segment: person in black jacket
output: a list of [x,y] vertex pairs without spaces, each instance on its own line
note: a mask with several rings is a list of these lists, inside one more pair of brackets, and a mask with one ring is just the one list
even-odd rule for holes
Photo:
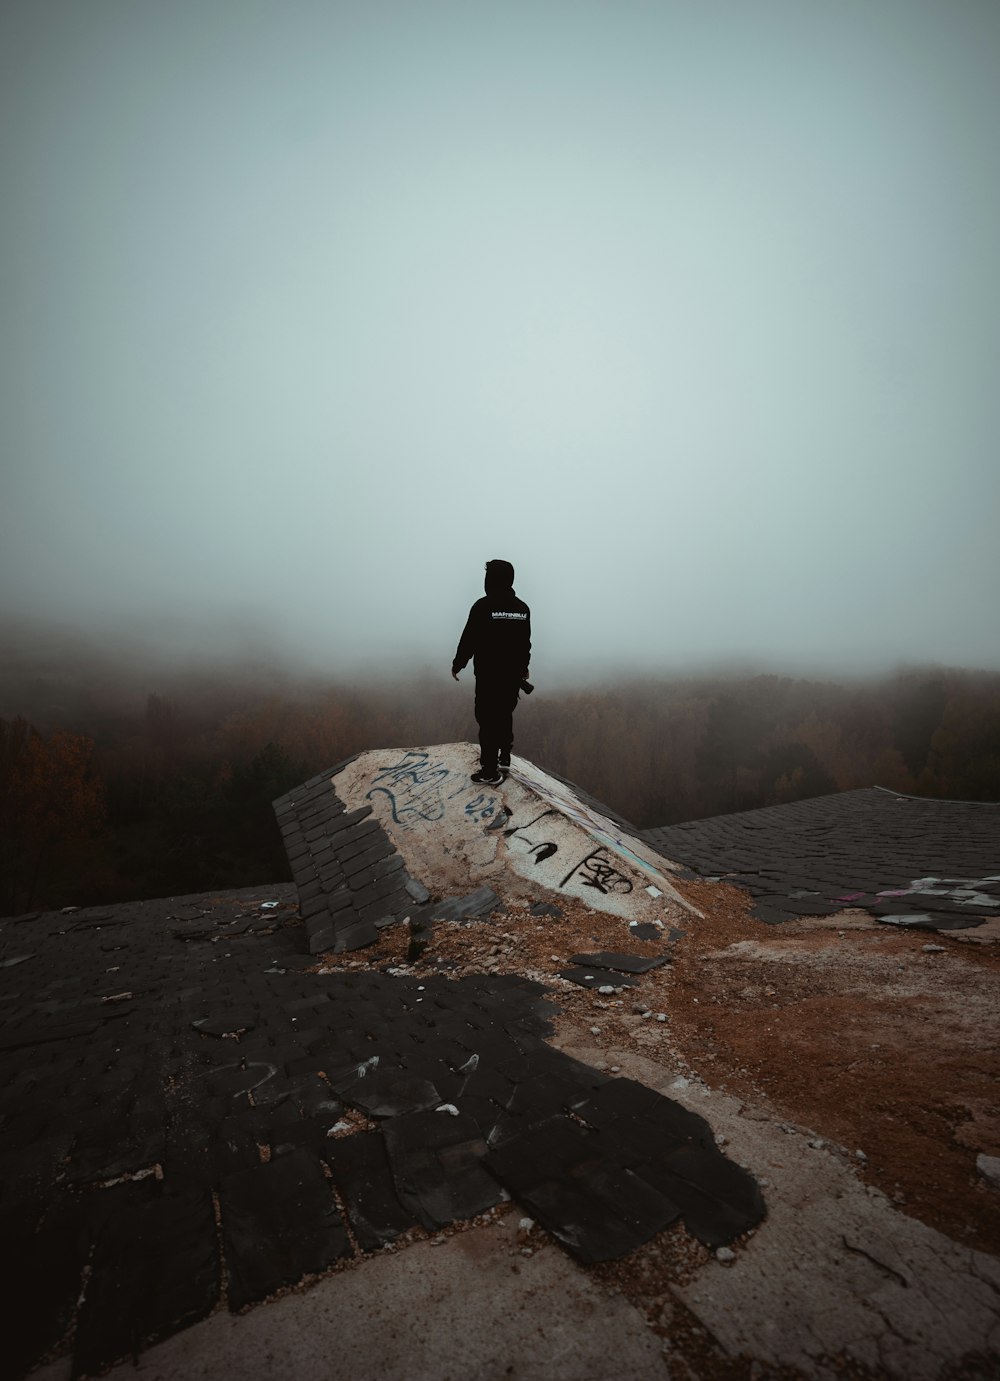
[[472,657],[476,680],[475,715],[479,727],[480,769],[471,775],[474,782],[489,785],[500,785],[509,766],[513,735],[512,717],[522,683],[526,682],[530,659],[530,609],[513,591],[514,567],[505,560],[491,560],[485,566],[485,596],[473,604],[452,665],[452,674],[455,680]]

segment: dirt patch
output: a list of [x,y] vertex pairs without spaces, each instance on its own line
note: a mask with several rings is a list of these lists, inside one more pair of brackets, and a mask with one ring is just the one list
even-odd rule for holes
[[1000,954],[995,946],[969,945],[940,934],[894,929],[857,914],[767,927],[749,916],[746,895],[725,885],[687,884],[685,889],[707,917],[678,950],[670,976],[669,1008],[674,1042],[708,1082],[757,1104],[767,1101],[777,1114],[849,1148],[863,1177],[889,1195],[904,1211],[961,1242],[995,1253],[1000,1247],[1000,1195],[976,1170],[976,1154],[1000,1155],[1000,1054],[996,1034],[1000,997]]
[[[656,957],[668,952],[668,938],[672,927],[687,924],[686,914],[661,899],[659,910],[668,918],[657,940],[636,940],[624,918],[593,910],[574,898],[559,898],[559,916],[532,916],[529,909],[538,902],[553,904],[547,891],[524,899],[516,882],[512,888],[493,882],[501,901],[493,915],[470,922],[436,922],[431,928],[424,953],[416,966],[406,964],[411,940],[407,926],[390,927],[380,932],[376,945],[360,953],[322,956],[322,964],[331,968],[405,966],[405,972],[424,972],[436,968],[457,975],[476,973],[515,973],[554,985],[560,996],[569,999],[583,991],[558,976],[558,969],[568,967],[573,953],[609,951]],[[608,973],[608,983],[615,983],[615,975]]]
[[[364,955],[323,956],[326,968],[377,967],[415,973],[517,973],[547,984],[565,1022],[588,1031],[600,1050],[629,1049],[744,1099],[753,1107],[846,1148],[863,1178],[889,1195],[902,1210],[963,1243],[996,1253],[1000,1248],[1000,1193],[977,1172],[976,1155],[1000,1155],[1000,1052],[995,1034],[1000,1001],[1000,950],[996,945],[963,943],[946,935],[894,929],[857,912],[770,927],[749,916],[749,896],[725,884],[682,882],[679,886],[705,919],[684,916],[675,923],[686,932],[670,944],[668,928],[656,940],[638,941],[623,920],[567,899],[559,917],[533,917],[523,896],[501,897],[502,909],[486,922],[436,924],[418,963],[407,963],[410,939],[405,926],[387,929]],[[582,989],[557,976],[575,953],[601,950],[669,955],[669,963],[610,995]]]

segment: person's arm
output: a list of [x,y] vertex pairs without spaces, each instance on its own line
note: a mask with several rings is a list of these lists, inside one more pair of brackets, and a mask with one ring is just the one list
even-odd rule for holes
[[530,609],[524,627],[524,637],[523,666],[522,679],[527,680],[529,675],[531,648],[531,638]]
[[455,657],[452,664],[452,676],[457,681],[459,672],[465,668],[475,651],[475,617],[477,606],[473,605],[471,609],[464,629],[459,642]]

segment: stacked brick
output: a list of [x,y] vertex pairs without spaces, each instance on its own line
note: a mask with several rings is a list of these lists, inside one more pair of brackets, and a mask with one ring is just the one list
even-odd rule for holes
[[332,780],[335,767],[302,784],[274,802],[274,808],[300,901],[300,911],[305,923],[310,953],[351,951],[373,943],[380,927],[403,920],[412,910],[422,890],[408,877],[399,854],[369,806],[349,812],[335,792]]

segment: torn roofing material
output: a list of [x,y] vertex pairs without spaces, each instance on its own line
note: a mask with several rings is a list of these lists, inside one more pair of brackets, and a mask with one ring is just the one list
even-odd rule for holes
[[[9,1288],[4,1350],[17,1376],[61,1343],[74,1348],[74,1374],[93,1373],[214,1311],[225,1277],[229,1309],[237,1311],[361,1252],[373,1252],[416,1228],[430,1231],[481,1213],[511,1196],[579,1260],[606,1260],[632,1249],[678,1218],[708,1247],[733,1239],[759,1221],[765,1209],[753,1177],[720,1154],[707,1122],[664,1095],[591,1067],[550,1045],[554,1007],[540,984],[514,974],[394,975],[360,968],[311,972],[300,953],[302,928],[290,885],[267,893],[273,909],[255,892],[183,899],[200,919],[201,938],[180,940],[169,928],[178,900],[125,904],[89,928],[49,913],[30,922],[40,970],[29,982],[27,965],[4,969],[0,1025],[0,1229],[17,1273]],[[0,960],[24,942],[21,924],[14,918],[0,924]],[[114,921],[113,974],[99,935]],[[130,1001],[103,1002],[126,991]]]

